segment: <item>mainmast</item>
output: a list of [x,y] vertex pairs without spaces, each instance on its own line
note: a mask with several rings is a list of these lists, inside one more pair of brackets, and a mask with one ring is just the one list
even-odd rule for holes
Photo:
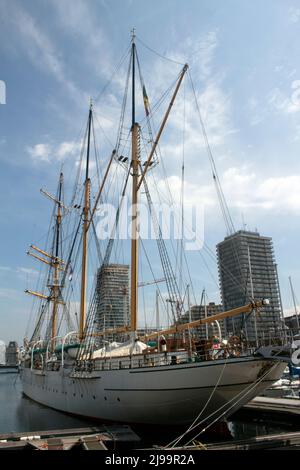
[[132,125],[131,129],[132,137],[132,156],[131,165],[133,181],[132,186],[132,210],[131,257],[131,331],[136,331],[137,327],[138,290],[138,240],[139,236],[138,217],[138,192],[152,163],[152,159],[160,139],[184,76],[188,68],[186,63],[181,72],[174,92],[156,137],[153,144],[149,155],[139,178],[140,158],[140,128],[139,124],[135,122],[135,61],[136,57],[135,34],[134,28],[132,34]]
[[79,337],[82,341],[84,337],[84,333],[86,314],[86,304],[87,270],[87,245],[88,233],[89,221],[90,199],[90,186],[89,169],[90,147],[91,128],[92,120],[92,101],[90,105],[88,124],[88,137],[87,144],[86,167],[86,174],[84,186],[85,186],[84,195],[83,222],[83,230],[82,253],[82,261],[81,284],[80,316],[79,333]]
[[137,206],[138,202],[138,193],[139,149],[139,124],[135,122],[135,57],[136,53],[135,48],[135,31],[133,28],[132,35],[132,126],[131,130],[132,136],[132,159],[131,163],[132,173],[132,215],[131,220],[132,224],[131,241],[131,331],[135,332],[137,328],[138,291],[138,239],[139,235],[138,218],[138,210]]

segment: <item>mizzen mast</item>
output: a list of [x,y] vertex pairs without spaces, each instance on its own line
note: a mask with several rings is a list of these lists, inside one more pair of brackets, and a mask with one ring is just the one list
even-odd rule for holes
[[[54,340],[57,335],[57,321],[59,305],[66,305],[62,298],[61,293],[60,272],[65,270],[64,264],[65,265],[64,261],[60,258],[59,253],[61,242],[61,237],[62,211],[63,209],[67,210],[62,201],[63,193],[63,174],[61,171],[59,178],[58,191],[56,197],[41,189],[41,193],[46,196],[54,202],[57,208],[55,211],[55,220],[53,246],[52,250],[50,254],[34,245],[29,245],[32,251],[28,251],[27,254],[39,261],[49,266],[53,270],[52,281],[48,286],[50,290],[50,295],[25,289],[25,292],[38,298],[52,302],[51,327],[51,340],[52,350],[56,349]],[[39,253],[38,256],[35,252]]]

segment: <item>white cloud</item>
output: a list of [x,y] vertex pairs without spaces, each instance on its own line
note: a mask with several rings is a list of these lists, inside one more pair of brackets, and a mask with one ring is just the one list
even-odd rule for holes
[[55,152],[55,156],[56,155],[58,159],[63,159],[69,155],[73,155],[79,152],[81,148],[82,144],[81,142],[62,142],[58,147]]
[[289,10],[289,18],[290,22],[295,23],[299,22],[300,18],[300,8],[296,8],[292,7]]
[[38,271],[34,269],[22,267],[17,267],[16,269],[11,267],[5,266],[0,266],[0,272],[2,272],[6,274],[9,273],[21,275],[25,275],[36,276],[38,275]]
[[292,176],[278,177],[272,177],[266,179],[258,185],[257,197],[268,204],[271,209],[277,209],[299,212],[300,210],[300,194],[299,190],[300,186],[300,175],[290,175]]
[[225,136],[237,131],[233,127],[231,121],[231,103],[230,96],[225,94],[217,84],[213,82],[208,82],[206,87],[203,93],[199,95],[200,110],[202,111],[202,116],[208,136],[209,142],[214,145],[224,143]]
[[252,209],[271,210],[278,212],[300,212],[300,196],[299,192],[300,182],[300,175],[296,175],[271,177],[267,177],[264,175],[260,175],[246,167],[240,169],[232,168],[225,172],[223,180],[223,188],[228,200],[232,206]]
[[70,141],[66,141],[56,145],[43,143],[37,144],[32,147],[27,147],[27,152],[30,154],[31,158],[35,163],[40,162],[44,162],[49,163],[54,160],[60,161],[66,159],[70,156],[74,155],[79,154],[82,146],[81,142]]
[[[237,208],[259,211],[264,214],[271,210],[275,213],[300,213],[300,175],[296,175],[273,177],[267,178],[246,167],[238,168],[233,167],[225,171],[221,179],[222,188],[228,204],[229,209]],[[218,204],[216,192],[213,183],[199,186],[197,174],[194,179],[190,179],[185,182],[185,203],[197,205],[202,204],[211,208]],[[178,203],[180,197],[181,187],[181,179],[176,176],[172,176],[164,180],[158,181],[158,188],[163,192],[166,184],[168,185],[174,200]]]
[[[84,159],[83,161],[79,160],[76,160],[75,165],[77,167],[81,166],[81,171],[85,171],[86,167],[86,160]],[[95,169],[97,165],[95,160],[90,160],[89,163],[89,170],[91,170]]]
[[21,267],[18,267],[17,269],[17,273],[24,275],[36,276],[38,275],[38,271],[34,269]]
[[36,144],[35,146],[31,147],[27,147],[27,150],[31,157],[33,161],[38,162],[36,161],[49,162],[50,160],[51,150],[51,146],[48,144]]
[[198,75],[201,79],[205,79],[209,77],[212,73],[213,61],[215,53],[219,43],[218,38],[218,32],[214,30],[209,32],[195,41],[195,38],[188,38],[185,45],[185,50],[192,50],[192,53],[188,55],[188,61],[191,65],[191,68],[198,68]]
[[[169,171],[173,171],[173,165],[178,165],[182,158],[183,154],[183,142],[179,135],[183,136],[184,130],[184,151],[190,163],[194,161],[199,161],[199,157],[206,148],[206,142],[203,136],[199,116],[197,113],[195,101],[193,94],[186,91],[185,98],[180,94],[173,108],[169,120],[167,134],[162,136],[160,147],[164,158],[173,157],[168,159]],[[201,114],[210,146],[214,148],[219,148],[226,143],[229,135],[237,132],[233,125],[231,117],[231,101],[230,96],[226,95],[218,85],[212,81],[208,81],[206,86],[202,92],[196,92],[197,100],[199,104]],[[183,118],[184,108],[185,110],[185,121]]]

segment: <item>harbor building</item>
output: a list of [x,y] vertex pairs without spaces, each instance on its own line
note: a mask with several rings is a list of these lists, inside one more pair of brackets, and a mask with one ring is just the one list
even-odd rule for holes
[[[129,309],[129,265],[113,264],[109,264],[99,268],[97,275],[97,287],[96,291],[97,299],[96,327],[97,331],[103,331],[112,328],[122,327],[125,325],[129,325],[130,320]],[[109,341],[117,339],[116,335],[106,335],[105,340]]]
[[217,247],[218,265],[221,294],[224,310],[229,310],[249,303],[252,298],[259,300],[266,298],[270,301],[269,305],[264,307],[258,314],[242,315],[226,319],[225,326],[227,334],[242,334],[250,341],[254,342],[257,338],[269,340],[279,335],[283,327],[283,320],[279,286],[272,237],[261,236],[258,232],[252,232],[244,230],[240,230],[224,239]]
[[300,323],[299,316],[298,314],[293,314],[295,315],[287,316],[284,318],[285,324],[290,331],[295,335],[300,333],[300,329],[299,327]]
[[3,365],[5,365],[6,359],[6,346],[4,341],[0,340],[0,366]]
[[19,350],[17,342],[11,340],[6,348],[6,365],[9,366],[14,366],[18,365],[19,361],[18,354],[19,354]]
[[[190,312],[188,311],[183,314],[180,318],[180,323],[187,323],[190,321],[194,321],[208,317],[224,311],[222,304],[215,304],[214,302],[210,302],[206,305],[195,305],[191,306]],[[221,337],[224,338],[225,336],[225,329],[224,320],[217,322],[215,322],[205,325],[198,326],[195,330],[197,331],[197,335],[199,339],[207,339],[211,338],[215,335],[219,337],[221,331]]]

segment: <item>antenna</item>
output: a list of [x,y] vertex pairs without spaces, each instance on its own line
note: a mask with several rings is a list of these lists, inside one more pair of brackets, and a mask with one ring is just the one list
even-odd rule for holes
[[136,35],[136,31],[134,27],[133,27],[131,31],[131,36],[133,44],[135,41]]
[[242,220],[242,227],[245,232],[247,229],[247,224],[245,222],[244,215],[243,213],[241,214]]

